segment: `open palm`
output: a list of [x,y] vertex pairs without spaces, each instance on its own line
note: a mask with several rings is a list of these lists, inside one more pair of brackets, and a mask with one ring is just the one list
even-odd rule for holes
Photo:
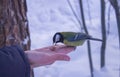
[[65,54],[69,53],[75,49],[75,47],[71,47],[62,45],[58,46],[51,46],[42,48],[29,51],[26,51],[28,56],[28,58],[32,67],[36,67],[40,66],[47,65],[54,63],[56,60],[60,60],[69,61],[70,59],[71,58],[67,55]]

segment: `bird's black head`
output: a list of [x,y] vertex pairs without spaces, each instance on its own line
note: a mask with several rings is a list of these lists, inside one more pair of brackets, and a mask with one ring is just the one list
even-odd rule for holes
[[55,43],[62,42],[62,44],[64,39],[62,34],[58,32],[59,33],[56,33],[53,37],[53,43]]

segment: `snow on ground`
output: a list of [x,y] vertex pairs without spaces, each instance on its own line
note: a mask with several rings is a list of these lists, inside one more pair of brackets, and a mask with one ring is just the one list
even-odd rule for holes
[[[52,45],[52,38],[55,33],[59,31],[73,31],[77,32],[80,31],[79,27],[80,27],[73,14],[67,2],[67,0],[27,0],[28,10],[28,17],[31,35],[32,45],[32,49],[48,46]],[[71,61],[69,62],[64,62],[66,61],[61,62],[59,61],[49,66],[39,67],[34,69],[35,73],[35,77],[90,77],[89,63],[88,59],[88,55],[86,45],[87,47],[86,42],[83,46],[79,46],[75,51],[69,54],[71,58]],[[94,76],[97,77],[119,77],[119,73],[120,61],[119,62],[120,57],[120,53],[119,51],[117,30],[114,13],[113,11],[111,14],[111,20],[110,33],[108,36],[106,54],[106,67],[102,69],[100,69],[100,50],[101,42],[99,42],[91,41],[92,52],[92,56],[94,67]],[[97,38],[101,38],[101,32],[100,27],[101,29],[100,22],[100,2],[97,0],[88,0],[90,3],[89,8],[90,6],[91,16],[92,16],[90,21],[89,19],[89,16],[87,3],[86,0],[83,0],[85,8],[84,7],[86,18],[87,27],[89,28],[89,32],[92,36]],[[79,16],[79,8],[77,0],[70,0],[71,3],[78,16]]]

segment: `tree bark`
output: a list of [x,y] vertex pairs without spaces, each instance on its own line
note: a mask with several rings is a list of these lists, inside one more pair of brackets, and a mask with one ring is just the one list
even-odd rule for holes
[[26,12],[27,12],[26,1],[27,0],[0,0],[0,47],[13,45],[17,44],[21,46],[24,50],[29,50],[30,48],[30,42],[31,44],[30,37],[28,23]]

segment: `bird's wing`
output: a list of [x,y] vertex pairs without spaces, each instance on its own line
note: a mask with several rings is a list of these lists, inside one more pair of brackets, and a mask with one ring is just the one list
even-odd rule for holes
[[91,36],[88,35],[83,33],[77,33],[72,37],[68,38],[68,41],[75,41],[84,40],[91,37]]

